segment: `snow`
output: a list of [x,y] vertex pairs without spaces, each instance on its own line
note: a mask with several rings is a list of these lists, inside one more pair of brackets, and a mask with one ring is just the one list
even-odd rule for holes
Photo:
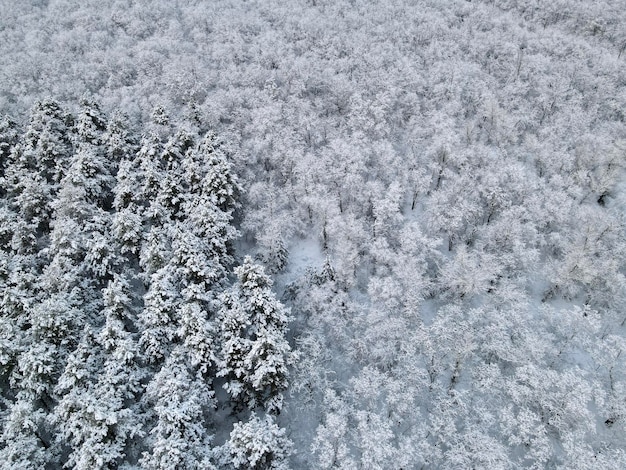
[[280,297],[285,286],[292,282],[301,278],[312,270],[319,270],[323,265],[326,259],[326,256],[323,251],[320,243],[318,239],[314,237],[309,237],[305,238],[294,238],[288,248],[289,254],[288,261],[283,271],[275,276],[275,288]]
[[[0,457],[17,467],[25,458],[38,467],[61,468],[69,455],[82,451],[46,419],[72,391],[57,387],[84,329],[102,331],[102,288],[122,271],[135,297],[123,319],[123,335],[140,342],[142,389],[125,400],[141,415],[142,436],[132,445],[120,441],[131,467],[154,442],[149,431],[170,401],[165,365],[180,347],[181,391],[193,379],[216,397],[218,410],[206,401],[191,418],[202,436],[187,457],[246,467],[251,445],[264,450],[254,458],[265,459],[271,446],[290,448],[282,433],[294,442],[293,468],[545,468],[626,468],[626,353],[625,305],[626,109],[625,0],[537,2],[477,0],[419,1],[302,0],[183,2],[137,0],[111,3],[88,0],[81,2],[16,2],[5,6],[0,34],[0,114],[11,113],[18,123],[0,119],[0,247],[2,251],[0,324],[14,326],[1,343]],[[231,353],[236,364],[241,344],[260,340],[264,320],[252,318],[260,305],[294,320],[267,344],[288,344],[299,353],[291,365],[285,406],[280,414],[264,397],[236,405],[218,373],[226,348],[223,306],[243,263],[264,265],[273,287],[241,306],[241,321]],[[123,115],[115,158],[99,140],[110,115]],[[267,377],[278,369],[259,344],[245,374]],[[117,335],[98,354],[110,365]],[[58,455],[45,451],[57,432],[63,451]],[[159,448],[167,460],[168,437],[162,421]],[[50,311],[63,321],[49,321]]]

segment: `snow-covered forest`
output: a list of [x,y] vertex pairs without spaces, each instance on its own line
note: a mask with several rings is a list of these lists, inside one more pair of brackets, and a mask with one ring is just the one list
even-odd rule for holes
[[626,4],[625,0],[384,0],[234,0],[192,1],[0,0],[0,469],[518,469],[625,469],[626,459]]

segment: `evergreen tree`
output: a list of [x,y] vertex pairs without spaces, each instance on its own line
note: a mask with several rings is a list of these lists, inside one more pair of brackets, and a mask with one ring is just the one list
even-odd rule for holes
[[[9,376],[16,365],[18,356],[26,345],[25,341],[29,334],[32,326],[31,311],[37,301],[38,291],[37,282],[39,274],[33,255],[12,254],[0,251],[0,321],[2,325],[0,336],[0,377],[5,377],[5,373]],[[8,391],[7,387],[3,392]]]
[[[211,133],[197,146],[193,135],[183,130],[166,139],[173,126],[160,118],[138,146],[121,118],[107,120],[94,101],[84,98],[75,119],[49,100],[35,106],[28,130],[21,138],[8,132],[12,125],[1,126],[4,177],[2,187],[0,250],[0,380],[9,385],[2,390],[0,413],[4,426],[0,442],[1,468],[110,468],[137,463],[144,468],[212,468],[216,458],[208,431],[216,402],[211,387],[219,354],[217,317],[232,261],[232,242],[238,233],[231,223],[241,189],[219,140]],[[287,383],[284,359],[290,351],[283,337],[285,322],[254,319],[262,324],[248,350],[250,405],[264,404],[271,413],[280,410],[280,393]],[[146,418],[151,434],[144,434]],[[144,283],[133,280],[133,270]]]
[[212,436],[208,434],[206,412],[215,406],[213,395],[202,378],[193,374],[190,368],[184,348],[178,347],[172,351],[160,372],[157,373],[147,388],[145,399],[154,411],[155,423],[148,440],[150,451],[144,453],[140,461],[141,468],[149,470],[182,469],[210,469],[215,467],[212,463],[213,453],[211,446]]
[[[141,342],[151,360],[160,360],[167,357],[168,343],[178,340],[185,342],[190,349],[194,363],[207,370],[212,355],[209,337],[203,339],[213,328],[209,321],[217,310],[216,292],[222,288],[232,261],[231,242],[238,234],[231,224],[231,212],[223,210],[215,204],[219,199],[214,191],[222,191],[205,176],[198,148],[194,147],[192,137],[185,132],[179,132],[167,142],[162,153],[158,169],[162,177],[149,209],[148,225],[150,230],[140,255],[140,261],[148,287],[145,299],[146,308],[140,317],[144,325]],[[225,181],[234,187],[225,191],[235,195],[236,178],[229,176]],[[226,172],[231,172],[225,160],[220,167]]]
[[60,375],[69,354],[76,347],[78,331],[84,327],[84,314],[76,305],[76,299],[66,293],[60,293],[51,295],[41,302],[36,303],[31,309],[29,317],[30,327],[27,334],[25,348],[18,358],[18,362],[11,378],[11,385],[16,390],[18,395],[23,395],[41,401],[44,407],[51,408],[55,397],[54,386]]
[[112,114],[107,123],[106,129],[102,137],[105,155],[108,161],[113,163],[116,167],[124,160],[132,160],[138,149],[138,142],[136,137],[128,122],[128,117],[121,112],[115,111]]
[[58,463],[59,451],[54,443],[56,431],[49,418],[57,398],[55,386],[63,370],[68,357],[75,348],[78,331],[84,324],[84,317],[71,298],[66,295],[55,294],[28,309],[26,317],[30,327],[21,336],[20,350],[9,378],[9,383],[16,399],[9,405],[7,422],[2,438],[3,449],[0,454],[9,468],[44,468],[46,464],[53,466]]
[[99,398],[91,393],[91,389],[95,381],[95,375],[102,365],[102,356],[97,346],[95,336],[88,325],[77,348],[69,356],[64,371],[55,387],[55,392],[60,398],[51,419],[58,428],[57,441],[62,448],[66,445],[70,448],[67,464],[77,469],[104,468],[99,463],[101,450],[95,444],[101,438],[100,433],[103,429],[99,422],[108,419],[100,413],[100,405]]
[[128,329],[135,321],[134,309],[130,286],[123,278],[117,277],[104,291],[104,307],[105,324],[96,336],[88,329],[77,349],[72,354],[56,388],[57,392],[61,397],[54,413],[54,419],[60,429],[59,441],[71,449],[67,463],[78,469],[105,469],[115,467],[136,450],[132,449],[134,439],[142,436],[141,423],[135,403],[142,388],[141,381],[143,375],[138,359],[137,347],[133,335]]
[[35,404],[30,398],[20,397],[10,408],[8,416],[3,421],[3,429],[0,438],[0,470],[38,470],[44,468],[49,462],[53,461],[52,449],[50,449],[49,438],[43,431],[46,418],[46,411]]
[[162,153],[160,157],[160,164],[161,168],[171,174],[177,174],[179,177],[182,176],[182,164],[188,152],[195,147],[194,136],[185,130],[179,130],[174,135],[169,138],[163,147]]
[[182,171],[182,162],[185,155],[193,145],[193,137],[185,131],[179,131],[167,140],[163,146],[161,152],[152,163],[156,165],[152,170],[159,173],[159,180],[156,184],[154,198],[150,200],[149,211],[149,220],[152,225],[164,226],[185,218],[181,210],[185,200],[189,195],[189,190],[185,186]]
[[39,244],[41,236],[48,231],[52,210],[51,205],[53,195],[56,190],[54,185],[48,183],[32,164],[28,162],[28,157],[22,144],[18,144],[13,149],[9,157],[8,165],[5,171],[4,185],[7,195],[7,208],[12,214],[9,220],[13,219],[13,233],[11,241],[11,248],[14,252],[35,254],[40,248]]
[[[241,191],[238,179],[233,172],[222,144],[214,133],[209,132],[199,145],[195,156],[186,162],[187,179],[191,189],[195,191],[198,183],[203,195],[209,195],[216,206],[223,211],[229,214],[238,207],[238,201]],[[196,166],[202,169],[202,178],[198,181],[195,171]]]
[[31,113],[30,121],[22,140],[25,156],[24,156],[26,167],[39,173],[47,184],[56,185],[60,182],[64,174],[67,163],[73,152],[70,130],[73,123],[73,117],[64,111],[56,100],[46,99],[36,103]]
[[180,304],[180,293],[175,275],[167,264],[150,276],[150,287],[144,297],[144,307],[139,316],[139,323],[141,327],[140,345],[147,360],[152,363],[160,363],[167,358],[177,338],[178,323],[177,310]]
[[139,202],[145,209],[146,220],[151,220],[148,216],[147,210],[151,202],[155,200],[158,192],[162,175],[159,163],[159,158],[162,151],[162,144],[160,139],[155,133],[148,133],[142,137],[138,151],[133,162],[133,166],[135,170],[137,186],[134,195],[135,200]]
[[4,176],[6,166],[13,147],[17,144],[19,136],[18,127],[16,123],[7,116],[0,119],[0,198],[5,197],[5,190],[4,183],[2,183],[2,179]]
[[[51,100],[45,100],[37,103],[31,112],[30,122],[28,127],[8,156],[4,185],[10,199],[10,205],[25,222],[30,232],[36,237],[47,231],[52,211],[51,204],[73,150],[68,126],[71,126],[71,117],[65,113],[57,103]],[[9,149],[4,145],[3,152]]]
[[66,173],[60,182],[60,188],[56,198],[52,204],[54,210],[50,236],[50,246],[47,252],[50,262],[42,279],[44,289],[48,292],[69,292],[76,290],[82,302],[81,306],[92,322],[98,323],[97,314],[101,309],[100,290],[112,276],[121,261],[111,241],[111,217],[106,208],[114,182],[111,166],[106,160],[101,144],[105,123],[96,105],[91,103],[83,104],[83,109],[77,121],[77,150],[70,159]]
[[90,144],[96,147],[99,147],[104,144],[104,134],[107,128],[107,119],[97,102],[85,94],[80,101],[80,111],[77,116],[75,121],[74,128],[76,135],[77,145]]
[[189,356],[191,366],[195,367],[207,381],[207,385],[212,385],[212,373],[215,371],[213,367],[216,361],[217,347],[215,346],[216,340],[216,330],[215,323],[210,317],[203,298],[206,294],[199,292],[190,293],[191,288],[186,290],[185,295],[191,297],[179,308],[178,313],[180,317],[179,323],[178,336],[182,339]]
[[126,158],[120,161],[116,177],[116,184],[113,190],[114,197],[113,202],[114,212],[112,218],[112,233],[121,253],[133,257],[137,262],[145,235],[144,228],[144,207],[139,195],[140,187],[140,175],[137,168],[131,159]]
[[280,428],[274,421],[273,416],[267,415],[263,420],[253,413],[247,423],[235,423],[228,442],[227,447],[230,453],[234,467],[238,469],[265,470],[285,470],[289,469],[288,459],[292,445],[291,441],[285,436],[285,429]]
[[[106,275],[108,257],[102,253],[107,244],[97,240],[94,233],[104,236],[107,214],[98,206],[106,184],[101,181],[111,176],[99,158],[96,138],[83,121],[76,138],[78,149],[74,154],[68,128],[73,123],[54,102],[46,101],[36,106],[28,129],[20,146],[14,147],[7,179],[8,194],[18,220],[12,242],[15,259],[25,280],[29,279],[24,269],[29,270],[38,278],[26,292],[30,296],[23,308],[13,300],[11,307],[24,326],[19,337],[20,348],[9,378],[17,400],[10,406],[9,415],[20,416],[14,410],[31,409],[36,416],[42,409],[46,415],[52,410],[62,389],[57,384],[68,358],[75,357],[79,333],[88,317],[94,322],[98,295],[95,291],[97,275]],[[53,449],[55,429],[50,420],[38,420],[32,431],[44,447],[51,462],[57,454]],[[18,293],[19,285],[12,285],[13,296]],[[40,261],[50,261],[44,269]]]
[[169,116],[166,110],[163,106],[159,104],[153,107],[148,125],[149,132],[153,133],[158,136],[161,140],[165,140],[168,135],[171,135],[172,129],[172,124]]
[[67,174],[61,182],[61,188],[71,185],[83,187],[85,191],[85,198],[87,202],[102,209],[107,211],[110,209],[109,205],[115,180],[112,175],[115,170],[108,161],[102,149],[91,144],[83,144],[78,147],[76,152],[70,160],[70,164],[67,171]]
[[0,161],[5,162],[11,151],[11,148],[17,143],[19,136],[18,124],[8,116],[4,115],[0,120]]
[[110,226],[109,214],[91,202],[87,189],[89,181],[81,171],[83,159],[79,157],[64,179],[62,188],[54,204],[55,211],[50,236],[50,246],[47,252],[51,263],[45,268],[41,281],[42,288],[49,293],[69,293],[74,292],[83,309],[93,322],[97,311],[101,308],[99,290],[110,277],[117,261],[112,246],[108,241]]
[[234,399],[252,409],[262,405],[268,412],[279,412],[282,406],[282,392],[287,386],[287,366],[292,352],[285,338],[289,318],[287,309],[276,299],[271,289],[272,282],[261,266],[254,264],[250,257],[246,257],[242,266],[235,268],[237,282],[223,297],[223,307],[220,314],[222,345],[218,375],[226,377],[225,387]]

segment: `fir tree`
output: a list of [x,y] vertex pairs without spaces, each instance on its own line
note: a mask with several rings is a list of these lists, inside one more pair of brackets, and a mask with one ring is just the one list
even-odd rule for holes
[[177,310],[180,304],[180,294],[178,285],[175,275],[166,264],[150,276],[150,287],[144,298],[144,307],[139,317],[141,328],[140,346],[148,361],[152,363],[160,363],[167,358],[177,338],[178,323]]
[[76,134],[77,146],[85,144],[90,144],[96,147],[100,147],[104,142],[104,133],[107,127],[107,119],[97,102],[85,94],[80,101],[80,111],[75,119],[74,130]]
[[17,144],[19,136],[18,126],[14,121],[7,116],[0,119],[0,198],[5,197],[5,188],[2,179],[4,176],[7,163],[13,147]]
[[22,140],[25,156],[24,156],[26,168],[38,172],[46,183],[54,186],[60,182],[64,174],[69,159],[73,152],[70,130],[73,123],[73,117],[64,111],[56,100],[46,99],[35,104],[31,114],[30,121]]
[[161,470],[179,468],[194,470],[215,468],[212,463],[213,453],[211,446],[212,436],[208,433],[206,414],[214,405],[213,395],[202,378],[193,374],[188,363],[187,355],[183,348],[179,347],[173,350],[160,372],[156,374],[147,389],[145,398],[154,411],[155,423],[150,433],[149,443],[150,451],[144,453],[140,461],[141,468],[149,470]]
[[[191,188],[195,188],[198,183],[204,195],[210,195],[215,205],[220,209],[229,214],[238,207],[238,202],[241,190],[237,177],[233,172],[222,144],[214,133],[209,132],[200,144],[197,150],[196,162],[187,162],[187,177]],[[204,173],[201,180],[197,181],[190,163],[200,165]]]
[[268,412],[279,412],[282,406],[282,392],[287,386],[287,366],[292,352],[285,338],[289,318],[287,309],[276,299],[271,289],[272,282],[261,266],[254,264],[250,257],[246,257],[242,266],[235,268],[237,282],[223,297],[223,307],[220,313],[222,344],[218,375],[226,377],[227,382],[224,386],[234,399],[252,409],[262,405]]
[[128,117],[121,112],[115,111],[112,114],[107,123],[106,129],[102,137],[104,149],[107,160],[117,167],[122,160],[132,160],[138,149],[138,142],[136,137],[128,122]]
[[[66,444],[71,450],[66,463],[76,469],[103,468],[99,461],[104,457],[100,455],[101,449],[94,445],[101,437],[102,427],[99,422],[108,419],[100,413],[100,405],[99,398],[93,394],[91,388],[95,381],[95,375],[102,365],[102,356],[96,343],[95,336],[89,326],[84,331],[82,338],[76,349],[69,356],[64,371],[55,387],[55,393],[60,397],[52,415],[52,420],[58,429],[57,442],[63,448]],[[105,426],[104,432],[108,431]]]
[[30,162],[22,144],[18,144],[13,149],[9,157],[3,184],[7,197],[6,209],[10,211],[8,219],[13,221],[13,234],[10,244],[13,251],[20,253],[26,253],[35,254],[40,248],[39,243],[42,235],[48,231],[52,211],[51,204],[56,190],[56,186],[46,181],[39,171]]
[[39,407],[30,399],[26,397],[20,397],[10,408],[8,415],[3,421],[3,429],[0,438],[0,468],[4,470],[37,470],[41,469],[54,460],[55,455],[50,447],[49,438],[43,431],[47,415],[45,410]]
[[[9,205],[24,221],[35,238],[47,232],[52,212],[51,203],[55,196],[69,159],[73,151],[69,128],[73,119],[62,110],[59,104],[51,100],[44,100],[36,104],[31,112],[29,125],[6,159],[8,163],[5,170],[4,187],[10,200]],[[3,151],[8,150],[4,146]]]
[[137,185],[134,197],[146,210],[146,219],[150,220],[147,211],[151,201],[155,200],[158,192],[162,175],[159,163],[159,158],[162,151],[162,144],[160,139],[155,133],[148,133],[142,137],[138,151],[133,162],[133,167],[135,168]]
[[234,467],[238,469],[265,470],[285,470],[289,469],[288,459],[292,446],[291,442],[285,435],[286,431],[278,426],[271,415],[267,415],[264,420],[260,418],[253,412],[250,418],[246,423],[235,423],[228,442],[227,447],[230,453]]
[[59,441],[71,449],[67,463],[78,469],[103,469],[115,467],[135,452],[132,441],[142,436],[141,422],[135,403],[142,389],[141,382],[143,376],[134,335],[127,329],[135,324],[135,315],[130,286],[122,277],[118,277],[103,291],[105,324],[96,336],[88,329],[77,349],[72,354],[56,388],[57,392],[61,397],[54,413],[54,419],[60,429]]
[[8,464],[8,468],[43,468],[47,465],[58,465],[59,451],[55,443],[56,430],[49,418],[57,398],[55,386],[71,353],[75,348],[78,329],[84,325],[84,319],[82,313],[66,295],[53,295],[30,308],[27,316],[30,327],[23,335],[19,353],[9,379],[9,383],[16,398],[9,407],[7,422],[2,439],[4,447],[0,454]]

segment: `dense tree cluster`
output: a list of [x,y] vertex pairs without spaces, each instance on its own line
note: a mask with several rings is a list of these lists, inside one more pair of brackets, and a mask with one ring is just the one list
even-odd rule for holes
[[[0,378],[1,404],[0,467],[10,469],[74,468],[87,470],[126,467],[152,469],[241,467],[243,450],[259,439],[266,448],[254,460],[281,466],[290,444],[273,418],[280,412],[291,352],[285,338],[288,312],[275,298],[263,268],[248,259],[234,271],[242,280],[229,287],[229,274],[234,263],[233,243],[238,234],[232,223],[241,188],[222,143],[213,132],[201,138],[191,126],[169,124],[162,109],[140,139],[119,114],[108,120],[94,101],[84,97],[75,115],[50,99],[37,103],[23,132],[7,118],[3,122],[2,233]],[[216,390],[231,373],[232,337],[221,334],[238,313],[246,318],[237,332],[246,344],[245,368],[235,374],[246,386],[246,400],[235,403],[217,397]],[[214,440],[215,430],[233,429],[233,439]],[[230,381],[226,389],[237,399]]]
[[[347,0],[81,1],[27,1],[4,8],[0,40],[0,110],[16,117],[0,119],[0,299],[0,349],[2,462],[36,468],[68,461],[70,466],[141,465],[147,468],[198,466],[391,469],[402,468],[626,468],[626,244],[624,240],[626,197],[626,1],[452,0]],[[94,95],[109,117],[85,100],[74,114],[44,97],[50,95],[71,104]],[[135,132],[115,110],[128,114]]]

